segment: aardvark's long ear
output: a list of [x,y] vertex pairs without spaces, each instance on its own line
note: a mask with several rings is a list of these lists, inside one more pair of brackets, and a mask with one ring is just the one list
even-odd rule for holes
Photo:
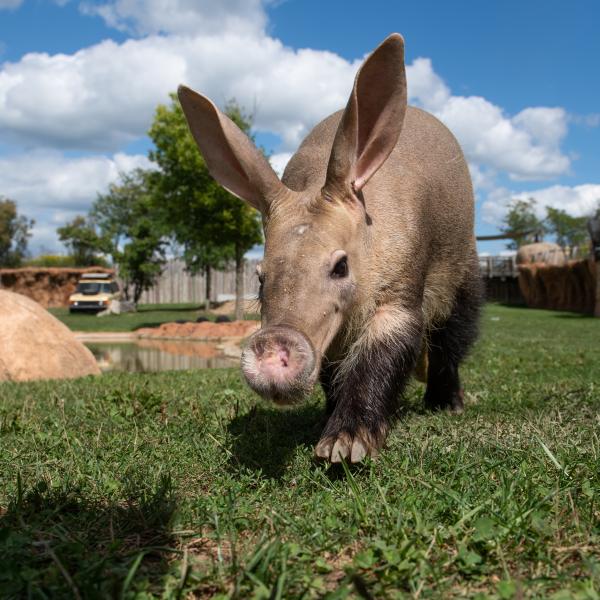
[[178,88],[178,96],[192,134],[204,158],[210,173],[223,187],[265,214],[271,201],[284,186],[280,181],[264,156],[241,130],[207,98],[184,86]]
[[395,33],[386,38],[365,61],[356,76],[352,92],[336,133],[328,166],[325,189],[337,190],[346,189],[350,186],[356,191],[360,190],[385,161],[395,146],[402,128],[407,102],[407,95],[404,59],[404,42],[402,37]]

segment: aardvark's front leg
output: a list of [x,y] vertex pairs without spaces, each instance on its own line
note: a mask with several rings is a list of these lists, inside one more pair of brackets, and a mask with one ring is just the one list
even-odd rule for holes
[[339,366],[329,390],[330,404],[335,406],[315,450],[315,455],[319,458],[340,463],[342,458],[351,462],[359,462],[366,456],[375,456],[384,443],[390,426],[397,412],[400,395],[414,367],[421,347],[422,337],[421,318],[419,312],[388,305],[379,308]]

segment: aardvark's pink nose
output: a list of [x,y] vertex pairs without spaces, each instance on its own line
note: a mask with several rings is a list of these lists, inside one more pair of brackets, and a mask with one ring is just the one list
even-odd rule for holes
[[274,326],[263,328],[250,338],[242,354],[242,371],[250,387],[262,396],[280,403],[290,403],[309,392],[316,379],[316,365],[315,352],[309,340],[300,332],[290,327]]

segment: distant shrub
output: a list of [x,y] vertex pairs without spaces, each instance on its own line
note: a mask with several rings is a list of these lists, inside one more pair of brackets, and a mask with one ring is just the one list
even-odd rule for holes
[[76,265],[72,256],[56,255],[42,255],[37,257],[26,260],[22,262],[22,266],[29,267],[75,267]]
[[[29,267],[45,267],[49,268],[56,267],[78,267],[82,265],[77,265],[73,256],[57,255],[42,255],[22,262],[22,266]],[[105,267],[110,267],[106,260],[98,257],[95,261],[94,266]]]

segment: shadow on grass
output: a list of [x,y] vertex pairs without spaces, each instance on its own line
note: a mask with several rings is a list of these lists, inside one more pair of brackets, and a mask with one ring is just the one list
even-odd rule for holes
[[499,302],[490,302],[487,304],[491,304],[505,308],[514,309],[528,309],[532,311],[544,311],[554,318],[563,319],[592,319],[596,318],[592,314],[586,313],[581,313],[573,311],[569,311],[568,309],[559,309],[557,310],[549,308],[529,307],[525,304],[519,304]]
[[[237,471],[241,467],[256,471],[261,471],[265,476],[276,479],[281,479],[298,446],[308,446],[312,450],[318,441],[327,419],[324,405],[317,396],[312,398],[305,404],[290,409],[256,405],[247,413],[231,420],[228,426],[228,430],[233,439],[231,448],[232,454],[230,461],[232,470]],[[410,413],[426,415],[431,413],[422,405],[422,390],[418,389],[405,396],[398,410],[395,426],[402,426],[403,422]],[[334,479],[346,477],[340,465],[332,465],[328,470],[328,475]],[[363,467],[357,466],[358,471]]]
[[152,322],[148,321],[150,322],[146,322],[138,324],[137,324],[133,327],[132,331],[136,331],[143,328],[156,328],[168,322],[164,321],[154,321]]
[[529,308],[524,300],[506,301],[486,300],[486,304],[500,306],[506,308],[516,308],[518,309]]
[[292,409],[280,409],[273,407],[254,406],[248,413],[234,418],[229,424],[228,428],[233,438],[231,465],[234,470],[244,467],[254,471],[260,470],[266,476],[277,479],[281,478],[297,447],[305,445],[313,446],[317,441],[325,423],[324,408],[320,403],[312,402]]
[[598,319],[594,315],[586,313],[560,313],[553,315],[555,318],[571,320],[576,319],[576,320],[587,319]]
[[189,312],[201,312],[205,310],[203,305],[194,306],[186,305],[164,305],[154,304],[152,305],[143,305],[138,307],[137,311],[138,313],[151,312],[182,312],[180,313]]
[[76,487],[55,488],[42,479],[27,492],[19,491],[0,520],[0,588],[2,597],[21,597],[118,598],[132,592],[140,583],[142,588],[151,590],[154,582],[159,583],[168,569],[168,560],[176,551],[170,528],[176,505],[169,477],[161,477],[154,488],[132,484],[123,501],[107,503],[87,495]]

